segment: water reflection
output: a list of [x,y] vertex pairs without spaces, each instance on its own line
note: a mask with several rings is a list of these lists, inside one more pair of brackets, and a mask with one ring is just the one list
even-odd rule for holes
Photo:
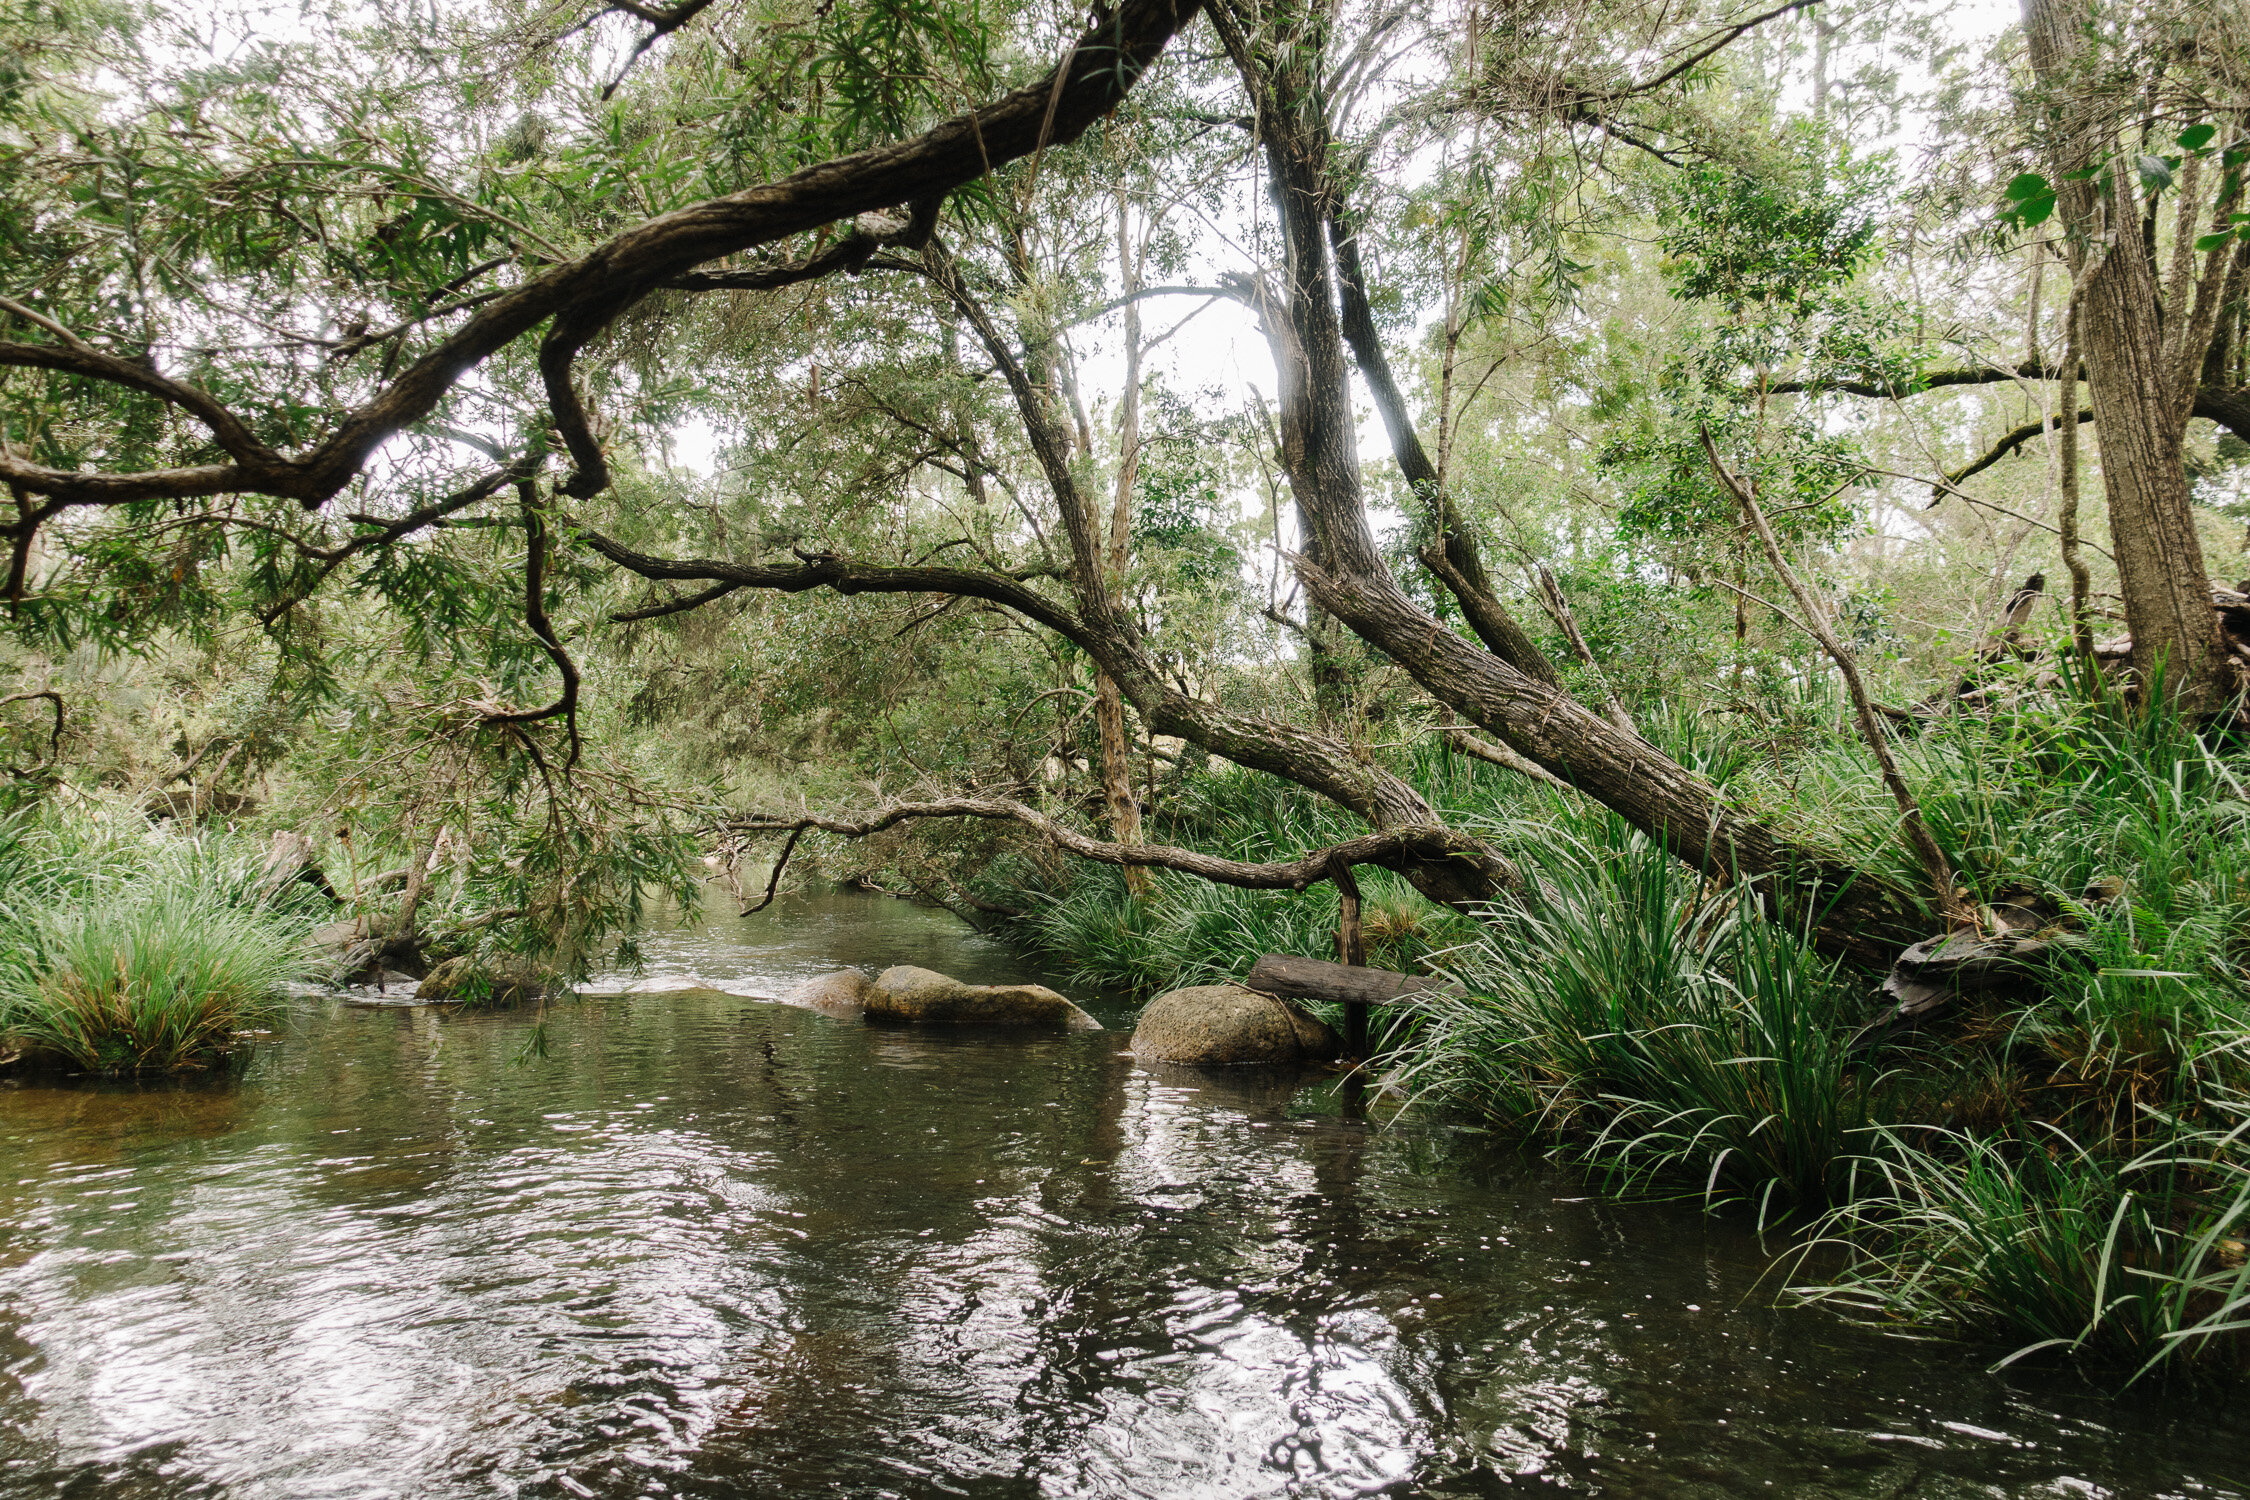
[[1757,1247],[1734,1229],[1666,1208],[1608,1206],[1435,1123],[1372,1128],[1293,1079],[1137,1068],[1121,1036],[873,1030],[750,999],[840,962],[918,962],[974,978],[1030,978],[1006,951],[903,903],[839,896],[653,943],[649,982],[705,981],[692,991],[634,993],[550,1011],[548,1058],[519,1064],[527,1019],[311,1001],[241,1079],[156,1087],[0,1086],[0,1493],[140,1495],[1492,1495],[1543,1487],[1635,1495],[2235,1495],[2250,1458],[2242,1419],[2180,1398],[2107,1403],[2050,1377],[1988,1378],[1977,1358],[1771,1310]]

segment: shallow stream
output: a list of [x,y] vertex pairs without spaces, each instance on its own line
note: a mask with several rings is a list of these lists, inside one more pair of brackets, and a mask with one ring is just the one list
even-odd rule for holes
[[1087,999],[1113,1031],[1069,1036],[872,1028],[758,1000],[835,966],[915,962],[976,981],[1044,977],[949,917],[873,895],[788,897],[757,917],[650,935],[650,965],[627,993],[551,1007],[538,1056],[531,1017],[309,997],[240,1078],[158,1086],[0,1080],[0,1495],[146,1497],[1505,1495],[1548,1488],[1636,1497],[2250,1495],[2250,1418],[2239,1403],[2150,1391],[2111,1401],[2056,1373],[1985,1374],[1991,1354],[1880,1336],[1814,1311],[1777,1309],[1761,1248],[1744,1227],[1668,1207],[1615,1206],[1447,1121],[1350,1118],[1330,1084],[1143,1069],[1121,1054],[1131,1013]]

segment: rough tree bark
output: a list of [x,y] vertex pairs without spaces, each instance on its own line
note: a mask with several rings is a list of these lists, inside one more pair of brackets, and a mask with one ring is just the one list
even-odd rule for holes
[[[2217,317],[2217,307],[2178,305],[2195,294],[2176,279],[2169,308],[2159,283],[2153,226],[2123,185],[2137,180],[2134,155],[2093,71],[2104,64],[2092,39],[2097,13],[2089,0],[2023,0],[2023,23],[2030,62],[2044,93],[2057,214],[2070,237],[2087,385],[2100,435],[2102,468],[2123,600],[2133,640],[2133,669],[2142,684],[2163,680],[2172,698],[2187,712],[2214,712],[2233,696],[2237,686],[2210,602],[2209,583],[2183,461],[2183,444]],[[2212,251],[2204,280],[2215,283],[2225,276],[2225,251]],[[2087,174],[2110,168],[2107,184]],[[2181,196],[2193,200],[2194,185],[2183,182]],[[2214,285],[2199,303],[2216,303]]]
[[[1141,369],[1143,354],[1139,303],[1131,295],[1141,290],[1140,261],[1133,242],[1128,201],[1122,190],[1116,197],[1116,250],[1122,291],[1129,297],[1122,310],[1124,322],[1125,385],[1119,413],[1118,458],[1104,556],[1104,582],[1114,607],[1122,611],[1125,574],[1129,559],[1133,495],[1141,464]],[[1106,670],[1098,672],[1096,709],[1104,794],[1112,835],[1121,845],[1141,842],[1140,809],[1133,787],[1123,697],[1117,682]],[[1155,887],[1144,869],[1128,866],[1124,875],[1129,891],[1138,898],[1150,895]]]

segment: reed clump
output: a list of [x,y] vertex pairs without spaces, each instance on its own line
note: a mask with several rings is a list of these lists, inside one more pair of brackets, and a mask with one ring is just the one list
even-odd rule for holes
[[261,892],[256,852],[217,834],[188,838],[156,834],[145,825],[114,829],[56,818],[0,825],[0,1060],[15,1066],[110,1074],[158,1072],[215,1067],[235,1055],[246,1035],[277,1020],[288,984],[312,975],[301,938],[311,918],[287,895]]

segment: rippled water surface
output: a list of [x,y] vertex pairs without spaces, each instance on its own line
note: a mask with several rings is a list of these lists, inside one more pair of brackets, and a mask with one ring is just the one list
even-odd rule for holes
[[917,962],[978,980],[1039,976],[948,918],[877,897],[832,895],[656,939],[637,992],[552,1008],[542,1056],[529,1055],[532,1017],[310,999],[239,1080],[159,1087],[0,1083],[0,1492],[11,1496],[1482,1495],[1549,1487],[1625,1496],[2241,1495],[2250,1472],[2250,1426],[2238,1404],[2151,1393],[2109,1402],[2051,1375],[1986,1376],[1981,1355],[1872,1336],[1817,1313],[1776,1311],[1756,1245],[1739,1228],[1664,1208],[1607,1206],[1443,1123],[1349,1119],[1326,1084],[1142,1069],[1120,1054],[1130,1016],[1090,1001],[1113,1031],[1062,1036],[874,1029],[755,999],[841,963]]

